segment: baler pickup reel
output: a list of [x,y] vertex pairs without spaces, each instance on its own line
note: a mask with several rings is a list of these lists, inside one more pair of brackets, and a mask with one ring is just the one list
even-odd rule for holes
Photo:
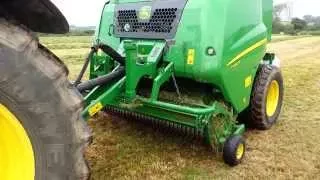
[[[180,90],[177,84],[174,72],[174,63],[166,60],[164,56],[167,46],[165,41],[137,40],[123,40],[117,52],[107,45],[100,45],[93,48],[87,60],[91,62],[91,72],[98,73],[97,78],[92,78],[93,74],[91,74],[91,80],[79,84],[83,74],[84,69],[76,82],[80,92],[86,92],[90,91],[85,97],[85,101],[87,105],[82,115],[87,119],[93,116],[101,110],[104,109],[121,115],[134,117],[146,120],[156,124],[163,124],[167,127],[178,129],[189,134],[203,137],[213,147],[217,150],[221,150],[228,138],[236,135],[240,136],[244,133],[245,129],[244,125],[238,125],[231,110],[221,103],[213,99],[206,103],[187,102],[180,99]],[[169,83],[174,85],[174,90],[170,98],[166,98],[166,94],[162,98],[162,87]],[[140,93],[141,85],[148,81],[152,82],[145,88],[144,93]],[[104,70],[111,72],[106,75],[102,75]],[[101,49],[103,55],[98,55]],[[89,65],[86,61],[84,68]]]

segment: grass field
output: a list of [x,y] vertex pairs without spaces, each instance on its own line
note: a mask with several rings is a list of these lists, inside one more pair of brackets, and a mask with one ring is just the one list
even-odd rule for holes
[[[93,142],[86,152],[92,172],[92,179],[100,180],[111,179],[221,179],[320,179],[320,114],[319,110],[320,94],[320,37],[304,37],[300,38],[284,37],[276,37],[274,42],[269,45],[269,49],[274,52],[282,59],[283,73],[285,80],[285,99],[283,111],[278,123],[270,131],[263,131],[249,130],[246,134],[248,150],[242,165],[232,168],[224,164],[220,156],[216,156],[200,143],[195,142],[167,133],[159,132],[149,127],[108,115],[102,114],[96,119],[92,119],[89,123],[93,130]],[[71,70],[70,78],[73,79],[80,68],[84,58],[90,47],[90,37],[78,37],[56,38],[47,37],[40,40],[64,60]]]
[[58,56],[63,60],[68,67],[70,71],[70,79],[75,79],[77,75],[80,71],[83,65],[84,60],[86,56],[90,50],[91,42],[92,38],[88,36],[80,36],[58,37],[50,37],[45,36],[47,37],[41,37],[41,41],[45,46],[51,50]]

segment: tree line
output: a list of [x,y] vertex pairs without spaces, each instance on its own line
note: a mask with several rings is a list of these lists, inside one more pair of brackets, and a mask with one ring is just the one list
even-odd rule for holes
[[285,33],[283,34],[298,35],[300,34],[305,35],[307,34],[312,35],[320,35],[320,16],[305,15],[303,18],[294,18],[289,22],[285,22],[281,21],[280,15],[286,8],[286,4],[279,4],[274,7],[273,22],[273,33],[276,34]]

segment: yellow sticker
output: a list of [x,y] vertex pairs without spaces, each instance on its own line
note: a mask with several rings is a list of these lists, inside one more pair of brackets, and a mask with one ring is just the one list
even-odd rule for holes
[[188,52],[187,64],[189,65],[193,65],[194,64],[195,54],[195,49],[189,49]]
[[245,80],[245,88],[247,88],[251,86],[252,84],[252,76],[248,76]]
[[100,102],[96,104],[91,107],[90,107],[88,111],[90,116],[92,117],[93,116],[100,111],[103,107],[102,103]]

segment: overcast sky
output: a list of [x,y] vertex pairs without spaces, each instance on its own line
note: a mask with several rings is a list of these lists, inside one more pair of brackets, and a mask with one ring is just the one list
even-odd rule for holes
[[[98,23],[103,5],[107,0],[50,0],[55,3],[67,18],[69,22],[69,24],[73,25],[82,26],[88,26],[95,25]],[[291,0],[295,2],[293,10],[295,17],[301,17],[307,14],[316,15],[320,16],[320,0]],[[275,3],[283,2],[289,0],[274,0]]]

